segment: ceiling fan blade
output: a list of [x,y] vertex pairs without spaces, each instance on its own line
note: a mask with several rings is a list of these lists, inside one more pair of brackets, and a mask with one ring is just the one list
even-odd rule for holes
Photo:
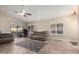
[[32,16],[31,15],[33,14],[28,13],[24,13],[24,14]]

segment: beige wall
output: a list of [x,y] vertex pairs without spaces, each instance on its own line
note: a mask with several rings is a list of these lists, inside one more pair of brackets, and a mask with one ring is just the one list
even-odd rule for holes
[[6,14],[5,13],[0,11],[0,30],[3,34],[4,33],[10,32],[10,27],[12,24],[17,25],[23,26],[26,27],[26,22],[25,22],[14,17]]
[[78,34],[77,32],[78,36],[79,39],[79,5],[77,8],[78,13],[77,11],[77,13],[78,25]]
[[[78,40],[77,38],[79,37],[77,37],[77,31],[78,31],[77,26],[79,25],[77,24],[77,15],[67,15],[67,16],[63,16],[63,17],[52,18],[52,19],[49,19],[45,21],[35,21],[35,22],[30,22],[30,24],[34,24],[35,25],[35,30],[40,30],[41,29],[42,30],[48,31],[50,33],[50,26],[51,24],[55,24],[55,23],[63,23],[64,26],[64,34],[63,35],[49,35],[50,38],[62,39],[62,40],[74,40],[75,41]],[[63,38],[63,39],[62,38]]]

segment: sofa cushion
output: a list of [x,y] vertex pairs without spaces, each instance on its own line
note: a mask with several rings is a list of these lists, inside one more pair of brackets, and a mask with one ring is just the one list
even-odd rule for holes
[[0,34],[0,44],[3,44],[8,43],[14,41],[14,38],[12,34],[7,34],[3,33],[5,34]]
[[0,34],[0,38],[12,37],[14,35],[10,34]]

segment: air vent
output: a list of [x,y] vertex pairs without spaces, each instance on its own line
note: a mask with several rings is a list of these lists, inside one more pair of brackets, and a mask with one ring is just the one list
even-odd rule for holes
[[71,41],[71,44],[75,46],[79,45],[78,44],[78,42]]

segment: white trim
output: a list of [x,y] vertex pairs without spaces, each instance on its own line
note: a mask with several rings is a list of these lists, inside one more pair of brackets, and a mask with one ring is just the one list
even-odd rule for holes
[[52,38],[48,37],[48,39],[52,40],[50,39],[55,40],[59,40],[66,41],[70,41],[79,42],[76,40],[67,39],[61,38],[62,39],[58,38]]

